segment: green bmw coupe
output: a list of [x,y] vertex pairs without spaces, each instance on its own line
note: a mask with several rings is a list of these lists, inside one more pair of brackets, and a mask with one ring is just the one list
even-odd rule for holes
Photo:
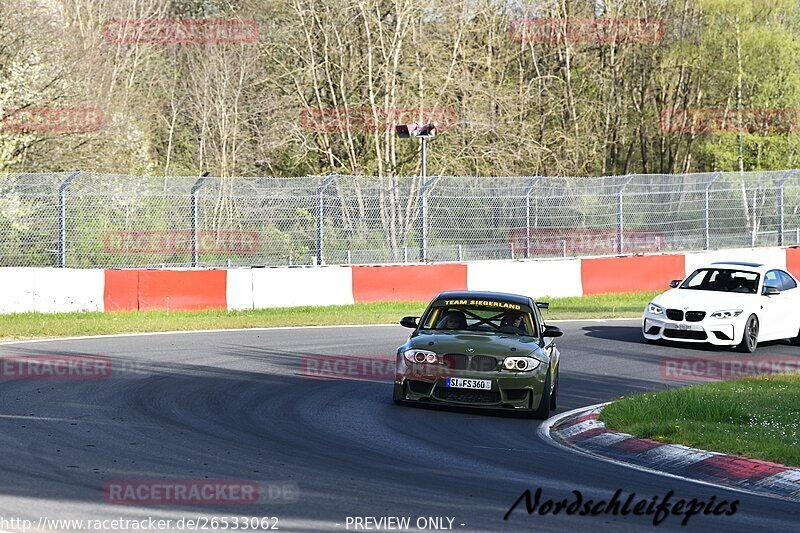
[[406,344],[398,348],[393,400],[397,403],[422,403],[471,407],[493,410],[518,411],[534,418],[546,419],[556,407],[560,354],[553,339],[563,334],[559,328],[545,325],[540,312],[547,304],[534,302],[531,298],[518,295],[488,292],[461,291],[441,293],[429,304],[422,317],[404,317],[400,324],[414,330]]

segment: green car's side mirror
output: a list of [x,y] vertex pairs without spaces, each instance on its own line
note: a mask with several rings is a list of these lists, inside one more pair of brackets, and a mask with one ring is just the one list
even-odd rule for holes
[[544,330],[542,336],[546,338],[550,338],[559,337],[563,335],[563,331],[556,326],[546,325]]
[[403,327],[415,329],[418,325],[417,320],[420,317],[416,317],[406,316],[408,317],[403,317],[400,321],[400,325],[405,326]]

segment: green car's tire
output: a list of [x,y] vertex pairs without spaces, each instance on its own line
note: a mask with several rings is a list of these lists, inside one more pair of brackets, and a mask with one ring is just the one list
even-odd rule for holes
[[555,410],[557,407],[557,401],[559,382],[559,374],[557,370],[556,375],[555,384],[553,390],[550,400],[550,410]]
[[543,420],[549,418],[551,407],[551,393],[550,388],[551,381],[549,368],[548,368],[544,389],[539,406],[536,410],[528,411],[528,417],[530,418]]
[[393,403],[396,405],[402,405],[403,403],[403,401],[397,397],[396,390],[395,386],[394,388],[393,386],[393,395],[392,393]]
[[741,343],[737,346],[737,350],[744,353],[753,353],[756,349],[758,341],[759,327],[759,321],[755,314],[751,314],[746,323]]

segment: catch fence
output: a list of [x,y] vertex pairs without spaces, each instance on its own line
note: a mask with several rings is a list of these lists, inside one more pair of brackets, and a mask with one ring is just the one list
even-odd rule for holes
[[388,263],[580,256],[800,244],[800,170],[737,173],[729,172],[664,175],[634,175],[598,177],[481,177],[431,176],[424,183],[419,176],[372,176],[240,177],[140,176],[82,172],[0,174],[0,266],[113,267],[202,267]]

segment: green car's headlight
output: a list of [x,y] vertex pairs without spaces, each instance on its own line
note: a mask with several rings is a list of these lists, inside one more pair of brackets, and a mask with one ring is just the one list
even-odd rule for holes
[[438,361],[437,353],[426,350],[415,349],[411,349],[404,351],[404,359],[410,363],[421,364],[427,363],[432,364]]
[[529,357],[507,357],[503,362],[503,369],[508,371],[521,372],[527,372],[535,370],[541,363],[536,359]]
[[648,305],[648,312],[652,314],[659,315],[663,313],[663,308],[651,302]]

